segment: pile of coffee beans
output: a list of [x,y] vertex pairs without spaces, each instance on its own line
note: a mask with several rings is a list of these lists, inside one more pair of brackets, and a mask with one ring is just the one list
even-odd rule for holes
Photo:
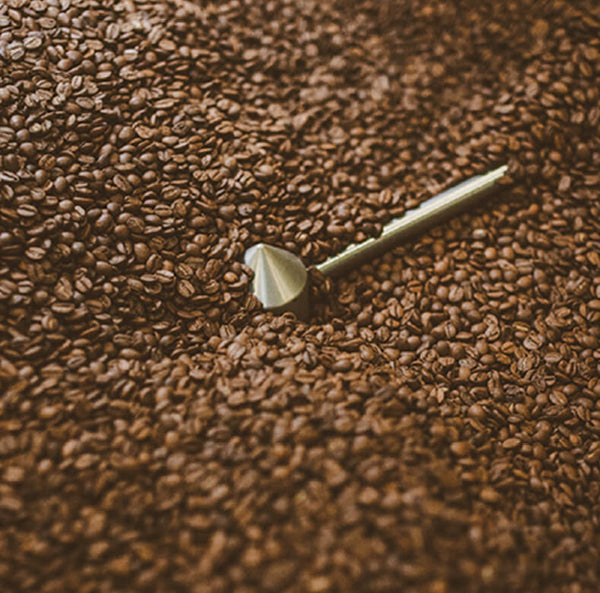
[[[600,7],[597,0],[224,0],[5,0],[0,5],[0,589],[9,593],[110,593],[140,591],[175,593],[516,592],[587,593],[600,587]],[[243,263],[244,250],[258,240],[288,248],[311,264],[380,231],[382,224],[452,183],[507,162],[511,169],[505,187],[495,198],[337,281],[316,277],[311,323],[265,313],[250,292],[251,272]]]

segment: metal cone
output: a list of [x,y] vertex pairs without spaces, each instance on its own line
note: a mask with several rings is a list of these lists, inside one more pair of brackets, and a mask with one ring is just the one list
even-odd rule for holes
[[299,318],[303,319],[308,316],[308,308],[307,271],[301,260],[293,254],[285,250],[265,244],[259,243],[248,249],[245,255],[245,263],[254,271],[253,292],[262,303],[266,309],[275,312],[293,311]]

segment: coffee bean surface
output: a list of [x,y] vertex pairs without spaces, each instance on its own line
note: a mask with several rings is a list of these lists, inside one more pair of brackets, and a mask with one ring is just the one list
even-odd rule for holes
[[[596,0],[305,0],[224,0],[5,0],[0,8],[0,590],[11,592],[318,593],[597,592],[600,584],[600,9]],[[445,187],[508,162],[506,186],[483,204],[334,282],[313,272],[313,309],[311,322],[265,313],[250,292],[251,272],[243,263],[244,250],[259,240],[284,247],[311,265],[381,231],[382,225]]]

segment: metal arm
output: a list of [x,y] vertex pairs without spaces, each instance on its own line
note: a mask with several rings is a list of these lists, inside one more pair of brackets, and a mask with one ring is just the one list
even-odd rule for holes
[[486,174],[474,177],[451,188],[424,202],[416,209],[407,211],[403,216],[388,223],[384,227],[380,236],[368,239],[359,244],[351,245],[339,254],[328,259],[315,266],[318,270],[327,275],[335,275],[383,252],[415,234],[444,220],[476,199],[485,195],[495,186],[497,181],[506,174],[509,166],[505,165]]

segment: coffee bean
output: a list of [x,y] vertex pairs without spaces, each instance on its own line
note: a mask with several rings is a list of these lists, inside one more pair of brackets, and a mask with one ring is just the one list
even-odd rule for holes
[[113,220],[108,212],[104,212],[97,218],[94,224],[96,230],[100,231],[104,231],[110,228],[113,224]]
[[182,280],[178,282],[177,287],[179,294],[185,298],[191,298],[195,293],[195,289],[193,285],[190,281],[186,280]]

